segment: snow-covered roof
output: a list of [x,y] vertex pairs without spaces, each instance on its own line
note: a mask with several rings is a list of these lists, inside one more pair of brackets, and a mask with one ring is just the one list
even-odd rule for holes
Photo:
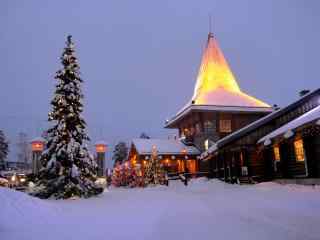
[[279,128],[270,133],[258,140],[258,144],[266,141],[270,143],[270,140],[282,134],[284,134],[288,133],[287,136],[289,136],[291,132],[300,127],[308,123],[319,120],[320,118],[320,105],[315,108],[309,111],[297,118],[291,121]]
[[98,141],[94,144],[97,145],[107,145],[107,142],[106,142],[102,140],[100,141]]
[[248,108],[256,108],[256,110],[272,110],[270,105],[247,94],[242,91],[241,90],[222,52],[219,47],[215,37],[210,32],[209,34],[207,44],[203,55],[193,95],[191,99],[176,115],[167,125],[168,127],[177,116],[181,114],[192,105],[201,106],[237,107],[244,111]]
[[145,139],[140,138],[136,139],[133,139],[132,142],[136,149],[139,154],[151,154],[154,146],[156,147],[158,154],[174,154],[176,155],[181,154],[196,155],[200,154],[199,150],[196,147],[192,146],[188,146],[184,144],[179,140],[167,139]]
[[36,137],[29,142],[45,142],[46,140],[44,138],[40,137]]
[[[206,151],[202,154],[206,153],[207,155],[216,151],[220,148],[229,143],[243,136],[269,122],[290,111],[304,102],[320,94],[320,89],[316,89],[300,98],[296,101],[289,105],[283,108],[277,110],[257,120],[238,130],[217,141],[217,142]],[[317,120],[317,125],[319,121],[319,125],[320,124],[320,120]],[[201,159],[203,158],[201,154]]]
[[253,107],[233,106],[226,106],[206,105],[189,105],[166,123],[165,126],[168,127],[184,117],[193,111],[218,111],[229,112],[233,112],[238,113],[236,112],[249,113],[259,113],[264,112],[269,113],[273,111],[273,109],[268,107]]

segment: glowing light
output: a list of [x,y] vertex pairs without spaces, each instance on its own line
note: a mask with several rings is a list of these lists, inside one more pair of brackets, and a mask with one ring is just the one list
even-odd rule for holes
[[271,106],[257,99],[242,92],[221,50],[220,49],[216,40],[210,32],[208,38],[207,45],[202,59],[192,100],[194,105],[229,105],[238,106],[234,104],[244,105],[250,107],[269,107]]
[[187,154],[187,150],[186,149],[182,149],[181,153],[182,151],[182,154]]
[[44,142],[40,141],[32,141],[31,143],[31,147],[33,152],[42,152],[44,147]]
[[106,144],[101,143],[97,143],[95,146],[97,154],[98,153],[105,153],[107,149]]

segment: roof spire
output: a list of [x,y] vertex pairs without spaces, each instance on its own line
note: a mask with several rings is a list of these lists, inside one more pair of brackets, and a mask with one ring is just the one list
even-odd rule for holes
[[212,28],[212,15],[210,12],[208,16],[209,30],[208,39],[212,37],[213,37]]
[[207,44],[203,54],[201,64],[199,70],[192,100],[192,104],[199,105],[215,105],[234,106],[269,107],[269,105],[242,92],[221,50],[218,45],[217,39],[213,37],[213,33],[209,32]]

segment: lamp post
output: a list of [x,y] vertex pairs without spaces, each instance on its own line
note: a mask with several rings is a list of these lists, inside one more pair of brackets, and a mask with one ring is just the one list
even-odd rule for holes
[[43,138],[39,137],[37,137],[31,141],[32,157],[32,173],[34,174],[38,174],[41,167],[40,159],[42,152],[44,148],[44,142],[45,142]]
[[104,141],[100,141],[95,144],[95,146],[97,155],[97,159],[98,171],[98,176],[101,177],[104,175],[105,161],[105,154],[107,149],[107,145]]

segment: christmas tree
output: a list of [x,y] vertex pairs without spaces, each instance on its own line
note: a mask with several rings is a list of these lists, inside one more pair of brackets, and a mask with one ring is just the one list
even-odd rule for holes
[[103,189],[97,187],[94,183],[97,175],[97,166],[89,152],[86,144],[90,140],[85,130],[86,124],[81,115],[83,110],[81,86],[82,80],[80,76],[78,61],[75,56],[74,43],[69,35],[61,58],[61,62],[63,66],[62,70],[57,71],[55,78],[57,79],[55,94],[51,102],[52,110],[49,114],[49,121],[53,126],[46,131],[46,148],[41,157],[42,168],[39,174],[35,190],[32,194],[41,198],[55,197],[55,198],[88,197],[101,193]]
[[146,167],[145,174],[145,184],[147,185],[149,184],[153,184],[157,185],[158,184],[162,184],[164,179],[164,171],[163,167],[160,163],[159,161],[158,154],[157,150],[155,146],[153,146],[152,151],[151,157]]

